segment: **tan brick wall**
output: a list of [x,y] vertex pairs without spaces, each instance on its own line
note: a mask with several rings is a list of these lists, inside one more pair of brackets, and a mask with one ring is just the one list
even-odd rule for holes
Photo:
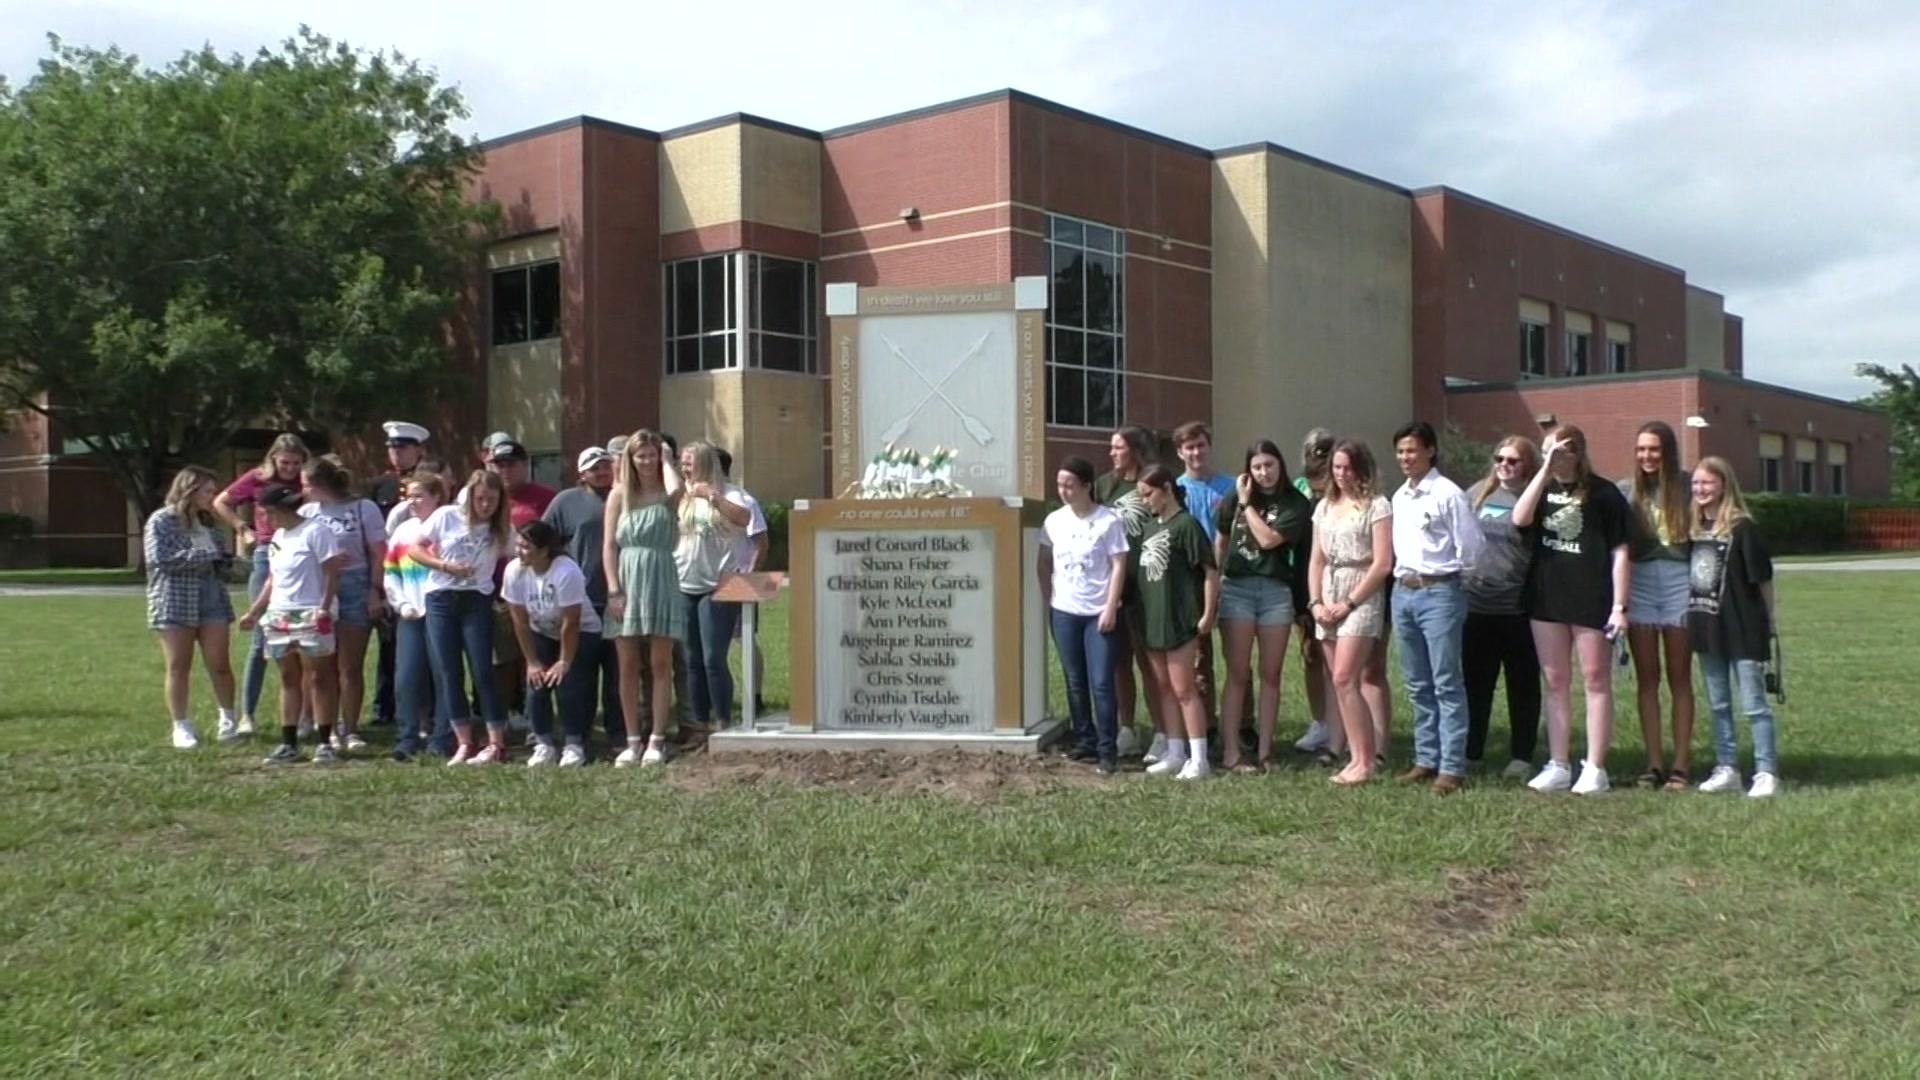
[[821,145],[820,140],[747,123],[741,127],[741,219],[817,235],[821,228]]
[[[746,417],[743,372],[737,369],[666,376],[660,381],[661,425],[683,445],[698,439],[704,439],[726,447],[738,457],[741,436],[745,429]],[[743,466],[736,460],[736,471]]]
[[670,233],[741,220],[743,208],[743,125],[734,123],[665,140],[660,145],[659,172],[659,208],[660,232]]
[[1686,289],[1686,363],[1688,367],[1704,370],[1728,371],[1725,331],[1726,321],[1723,296],[1714,292],[1690,285]]
[[826,428],[827,381],[816,376],[758,370],[746,372],[742,378],[744,427],[728,445],[736,457],[734,477],[760,499],[788,502],[796,498],[819,498],[828,494],[825,460],[822,450]]
[[560,341],[547,341],[493,348],[488,354],[486,428],[515,434],[533,455],[564,451],[561,423],[566,412],[561,380],[563,350]]

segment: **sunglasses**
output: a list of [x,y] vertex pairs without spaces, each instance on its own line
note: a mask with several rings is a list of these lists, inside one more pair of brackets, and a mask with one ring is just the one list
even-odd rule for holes
[[1493,460],[1497,464],[1505,464],[1518,465],[1523,464],[1523,460],[1520,456],[1506,455],[1495,455]]

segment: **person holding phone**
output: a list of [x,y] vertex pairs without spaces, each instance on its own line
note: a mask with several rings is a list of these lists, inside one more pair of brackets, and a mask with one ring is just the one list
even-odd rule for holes
[[[1545,463],[1517,500],[1511,520],[1532,539],[1533,556],[1522,595],[1547,688],[1546,705],[1550,761],[1528,784],[1534,791],[1595,795],[1611,788],[1605,765],[1614,719],[1614,698],[1611,666],[1614,642],[1627,632],[1631,584],[1630,533],[1632,509],[1616,485],[1595,479],[1582,430],[1563,424],[1549,432],[1541,448]],[[1571,686],[1575,660],[1583,676],[1586,697],[1587,755],[1576,780],[1570,765]]]
[[1714,726],[1716,766],[1698,790],[1708,793],[1738,792],[1742,786],[1738,766],[1739,740],[1731,704],[1735,689],[1752,731],[1755,769],[1748,795],[1754,798],[1774,797],[1778,790],[1775,720],[1767,699],[1767,666],[1776,625],[1772,562],[1729,464],[1723,458],[1705,457],[1692,474],[1693,519],[1691,532],[1688,628],[1693,650],[1699,656]]

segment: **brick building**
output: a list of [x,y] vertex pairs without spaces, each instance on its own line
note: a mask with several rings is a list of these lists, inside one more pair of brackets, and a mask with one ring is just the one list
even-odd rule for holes
[[[1674,424],[1688,457],[1717,452],[1734,462],[1749,489],[1884,497],[1890,485],[1888,421],[1872,411],[1743,378],[1743,322],[1681,270],[1444,187],[1410,190],[1267,143],[1210,151],[1009,90],[819,133],[743,114],[658,133],[583,116],[492,140],[474,194],[501,202],[509,228],[476,271],[473,308],[454,336],[477,377],[469,400],[447,402],[434,420],[439,448],[459,456],[487,431],[509,429],[528,445],[544,478],[561,482],[580,447],[643,425],[716,440],[736,453],[736,477],[767,499],[822,496],[827,478],[822,296],[827,282],[904,286],[996,282],[1036,273],[1054,278],[1048,348],[1048,452],[1099,454],[1120,421],[1167,429],[1194,417],[1212,420],[1225,468],[1252,437],[1269,436],[1288,449],[1319,423],[1383,445],[1394,425],[1419,415],[1484,441],[1563,420],[1582,424],[1603,472],[1626,474],[1634,428],[1649,418]],[[69,523],[56,491],[90,468],[31,419],[0,436],[0,509],[15,509],[70,540],[48,546],[54,562],[98,561],[115,539],[111,522]]]

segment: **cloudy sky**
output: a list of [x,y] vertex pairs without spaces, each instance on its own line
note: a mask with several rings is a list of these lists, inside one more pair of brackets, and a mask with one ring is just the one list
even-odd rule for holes
[[76,44],[119,45],[157,63],[208,41],[222,51],[246,50],[284,38],[301,20],[356,45],[395,47],[432,65],[469,96],[473,132],[491,136],[583,113],[659,130],[739,110],[818,129],[1009,86],[1207,147],[1269,140],[1412,187],[1442,182],[1686,269],[1692,282],[1720,292],[1745,319],[1748,375],[1846,399],[1872,389],[1851,375],[1855,362],[1920,362],[1920,5],[1908,0],[1641,0],[1486,0],[1470,5],[1373,0],[1364,5],[1300,0],[1109,0],[1103,3],[973,0],[650,3],[410,3],[336,0],[331,9],[263,0],[0,0],[0,72],[17,82],[30,75],[51,30]]

